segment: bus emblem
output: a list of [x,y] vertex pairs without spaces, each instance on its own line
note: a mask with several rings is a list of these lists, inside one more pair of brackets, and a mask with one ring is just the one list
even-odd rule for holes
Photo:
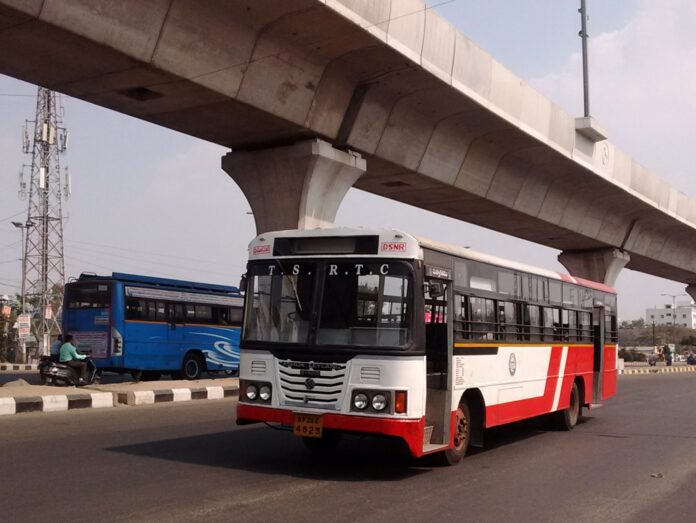
[[509,372],[511,376],[514,376],[516,372],[516,358],[515,353],[511,353],[509,359]]
[[308,390],[312,390],[315,386],[315,382],[312,378],[308,378],[305,382],[305,385]]

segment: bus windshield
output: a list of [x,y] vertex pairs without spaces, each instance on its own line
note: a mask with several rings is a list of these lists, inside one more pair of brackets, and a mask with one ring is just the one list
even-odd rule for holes
[[398,261],[380,261],[363,260],[355,262],[314,261],[310,262],[276,261],[250,264],[247,292],[247,313],[245,319],[244,340],[289,343],[310,345],[400,347],[407,345],[411,337],[411,305],[413,298],[413,284],[412,271],[407,263]]
[[67,294],[65,302],[68,308],[73,309],[98,308],[110,308],[111,298],[110,283],[71,283],[66,286],[66,292]]

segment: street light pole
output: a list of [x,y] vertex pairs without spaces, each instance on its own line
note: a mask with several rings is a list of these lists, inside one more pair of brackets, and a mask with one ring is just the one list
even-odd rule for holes
[[589,75],[588,54],[588,45],[587,18],[586,0],[581,0],[581,6],[579,10],[581,17],[581,30],[579,34],[582,40],[583,81],[583,90],[584,112],[585,117],[590,117]]
[[[29,220],[25,223],[12,221],[12,225],[21,230],[22,242],[22,270],[21,293],[21,308],[22,314],[26,314],[26,290],[25,286],[26,262],[26,231],[35,224]],[[21,356],[21,363],[26,363],[26,338],[20,338]]]

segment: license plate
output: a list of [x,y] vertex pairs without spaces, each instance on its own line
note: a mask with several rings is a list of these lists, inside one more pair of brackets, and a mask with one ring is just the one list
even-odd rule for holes
[[293,433],[298,436],[317,438],[322,438],[322,417],[318,415],[295,413],[294,416]]

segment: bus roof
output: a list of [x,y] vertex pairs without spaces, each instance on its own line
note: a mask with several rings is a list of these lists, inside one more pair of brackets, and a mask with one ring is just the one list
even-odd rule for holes
[[302,237],[309,238],[357,236],[379,236],[379,250],[378,255],[382,256],[412,259],[423,259],[422,249],[425,248],[460,257],[549,278],[588,287],[605,292],[616,294],[616,289],[601,283],[579,278],[566,274],[535,267],[518,262],[501,258],[464,247],[453,245],[414,235],[396,229],[376,228],[361,228],[338,227],[306,230],[288,230],[263,233],[252,240],[249,245],[249,251],[250,259],[260,259],[273,257],[272,252],[273,240],[277,238],[293,238]]
[[131,274],[114,272],[109,276],[105,276],[93,274],[81,274],[77,281],[79,282],[93,280],[113,280],[130,283],[136,283],[149,285],[191,290],[210,291],[239,294],[239,288],[232,286],[197,282]]

